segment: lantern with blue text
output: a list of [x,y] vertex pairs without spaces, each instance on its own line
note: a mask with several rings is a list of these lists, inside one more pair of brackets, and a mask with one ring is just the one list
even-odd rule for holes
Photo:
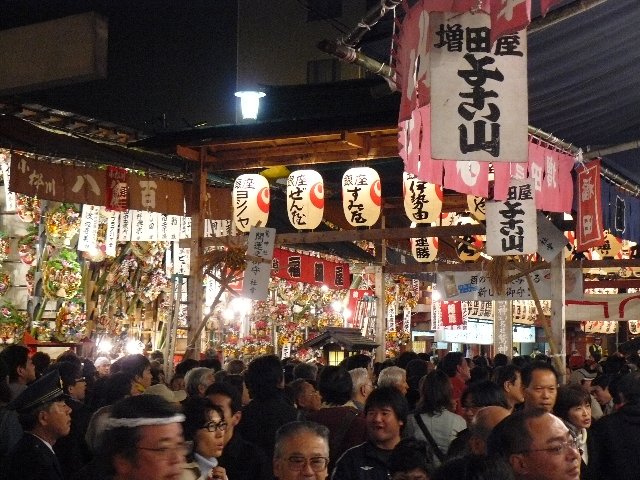
[[316,228],[322,220],[324,209],[324,193],[323,180],[320,174],[313,170],[301,170],[292,173],[288,176],[287,183],[287,211],[290,223],[297,229],[306,230],[310,230]]
[[405,213],[411,222],[420,223],[431,223],[436,221],[440,214],[442,209],[443,195],[442,187],[440,186],[419,180],[415,175],[405,172],[403,174],[403,193]]
[[372,226],[377,222],[381,211],[381,182],[378,174],[374,169],[367,167],[358,167],[347,170],[344,174],[342,180],[342,190],[343,208],[346,219],[351,226]]
[[233,212],[233,219],[237,229],[242,232],[248,232],[252,226],[258,225],[265,227],[268,219],[270,204],[270,193],[268,180],[263,176],[256,174],[244,174],[237,177],[234,183],[232,196]]

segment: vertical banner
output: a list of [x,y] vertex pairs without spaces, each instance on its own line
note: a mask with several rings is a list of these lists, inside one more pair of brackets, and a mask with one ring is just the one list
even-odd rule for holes
[[494,302],[495,306],[494,310],[495,314],[494,323],[494,331],[493,336],[495,353],[501,353],[511,357],[513,354],[513,335],[511,315],[511,301],[501,300]]
[[445,327],[461,326],[464,325],[464,321],[462,307],[462,302],[458,301],[440,301],[441,314],[441,318],[442,326]]
[[173,242],[173,273],[177,275],[189,275],[190,271],[190,248],[183,248],[179,247],[179,242]]
[[513,180],[508,193],[507,200],[503,202],[487,202],[486,228],[487,234],[486,250],[488,255],[495,256],[531,254],[537,252],[538,242],[535,203],[532,184],[526,180]]
[[403,310],[403,332],[409,333],[411,330],[411,321],[412,311],[411,307],[405,306]]
[[3,180],[5,188],[5,211],[12,212],[16,210],[16,194],[12,192],[9,187],[10,183],[10,166],[9,159],[6,153],[2,152],[4,153],[0,153],[0,167],[2,171]]
[[387,306],[387,322],[386,320],[387,325],[386,332],[396,332],[396,319],[397,309],[396,302],[394,301]]
[[121,212],[110,212],[107,221],[107,227],[105,237],[105,252],[107,256],[112,257],[116,257],[116,250],[118,238],[118,227],[120,222],[120,218]]
[[132,210],[127,210],[120,213],[119,219],[118,241],[127,242],[131,240],[132,226]]
[[182,218],[181,216],[180,231],[180,239],[186,239],[191,238],[191,217],[189,216],[183,216]]
[[124,168],[113,166],[107,166],[106,179],[105,200],[105,206],[110,210],[123,211],[129,208],[129,187],[127,183],[129,174],[127,170]]
[[181,221],[182,217],[177,215],[167,215],[167,241],[175,241],[180,239],[180,235]]
[[243,296],[253,300],[266,300],[268,296],[268,288],[271,270],[275,240],[276,230],[272,228],[256,227],[252,227],[249,233],[246,268],[243,283]]
[[145,218],[147,212],[138,210],[130,210],[131,216],[131,241],[145,241],[146,230],[145,229]]
[[90,251],[95,249],[97,245],[97,235],[98,231],[100,206],[88,205],[84,204],[82,208],[80,227],[77,250],[82,251]]
[[528,124],[526,32],[501,37],[492,47],[490,40],[490,16],[482,13],[465,13],[461,15],[452,13],[431,13],[430,18],[432,45],[430,56],[431,86],[431,132],[432,154],[434,158],[461,160],[527,162]]
[[596,160],[578,169],[577,183],[578,195],[577,218],[576,227],[577,251],[585,251],[594,247],[603,245],[605,238],[603,230],[602,214],[601,193],[600,160]]

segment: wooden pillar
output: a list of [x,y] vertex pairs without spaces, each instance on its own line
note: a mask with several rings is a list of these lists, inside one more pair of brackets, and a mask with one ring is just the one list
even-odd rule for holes
[[553,364],[558,371],[560,383],[564,384],[566,380],[566,330],[565,307],[565,261],[564,256],[561,252],[555,259],[550,262],[551,272],[551,333],[553,342],[548,339],[549,343],[555,346],[558,351],[552,351],[553,359]]
[[199,359],[200,349],[200,333],[198,328],[202,320],[204,299],[202,260],[203,251],[202,240],[204,236],[207,173],[203,163],[207,155],[206,147],[201,147],[198,164],[193,173],[193,186],[189,200],[191,208],[191,237],[189,242],[190,246],[190,270],[188,290],[188,311],[189,327],[187,335],[187,348],[185,354],[185,358]]

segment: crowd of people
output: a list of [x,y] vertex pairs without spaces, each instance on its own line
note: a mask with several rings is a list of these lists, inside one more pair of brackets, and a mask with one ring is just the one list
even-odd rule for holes
[[640,446],[640,375],[637,356],[613,355],[605,359],[590,358],[579,364],[569,358],[568,384],[560,385],[560,378],[548,357],[479,356],[469,359],[459,352],[450,352],[438,359],[406,351],[396,359],[374,364],[367,354],[354,354],[335,367],[306,363],[266,355],[255,357],[247,364],[237,358],[222,365],[216,359],[182,361],[171,378],[165,378],[162,354],[128,355],[113,361],[105,356],[92,361],[67,351],[53,361],[45,354],[30,355],[28,348],[13,344],[0,352],[0,480],[151,480],[164,479],[273,480],[325,479],[338,480],[519,480],[640,479],[640,464],[633,459]]

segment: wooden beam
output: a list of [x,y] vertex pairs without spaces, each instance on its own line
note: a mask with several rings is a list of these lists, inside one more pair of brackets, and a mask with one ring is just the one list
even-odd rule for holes
[[618,278],[620,279],[604,280],[585,280],[583,283],[583,287],[586,291],[586,289],[617,288],[640,288],[640,278]]

